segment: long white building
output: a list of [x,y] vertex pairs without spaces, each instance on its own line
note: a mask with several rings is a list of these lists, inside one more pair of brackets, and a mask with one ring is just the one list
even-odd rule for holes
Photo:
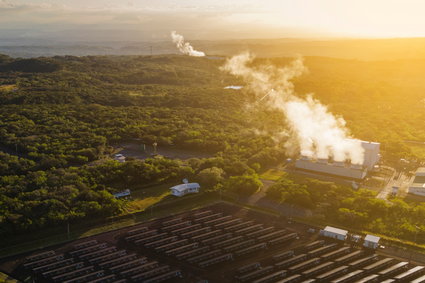
[[418,168],[415,174],[415,176],[409,188],[409,193],[417,195],[425,196],[425,167],[420,167],[422,168]]
[[326,237],[335,239],[339,240],[344,241],[347,239],[348,231],[341,229],[329,226],[326,226],[324,229],[320,230],[320,235]]
[[373,170],[375,165],[379,162],[380,156],[380,143],[363,141],[360,141],[362,146],[364,150],[364,159],[362,164],[352,164],[345,162],[332,162],[330,163],[328,159],[318,159],[316,160],[309,157],[303,156],[295,162],[295,167],[298,169],[320,173],[338,176],[353,179],[364,179],[369,171]]
[[172,196],[173,195],[179,197],[183,196],[187,194],[194,193],[198,193],[200,188],[200,185],[197,183],[185,183],[183,184],[177,185],[170,188]]

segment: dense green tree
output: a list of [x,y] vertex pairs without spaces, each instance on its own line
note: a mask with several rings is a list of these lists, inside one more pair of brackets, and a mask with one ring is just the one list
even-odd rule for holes
[[[17,59],[0,54],[0,233],[14,233],[91,217],[107,217],[121,213],[124,203],[113,198],[112,193],[134,186],[179,181],[183,178],[204,178],[207,182],[241,194],[249,194],[257,190],[261,183],[256,174],[260,169],[280,164],[287,158],[285,148],[285,119],[283,114],[261,103],[257,103],[248,89],[238,91],[222,89],[229,84],[242,84],[241,80],[219,71],[223,61],[179,56],[94,56],[80,57],[68,56],[49,58]],[[307,57],[305,63],[311,71],[295,81],[295,91],[301,95],[311,92],[334,113],[344,117],[353,135],[358,138],[381,142],[382,159],[387,164],[412,170],[425,160],[425,150],[407,141],[425,141],[425,121],[423,73],[425,66],[422,60],[387,62],[344,60],[320,57]],[[361,190],[356,192],[347,187],[314,180],[306,180],[300,184],[286,180],[271,187],[268,194],[272,199],[320,211],[326,219],[344,225],[351,216],[357,227],[401,237],[425,239],[423,223],[425,209],[422,204],[409,203],[396,199],[387,202],[374,199],[373,193]],[[109,157],[121,142],[136,142],[147,144],[157,142],[159,146],[191,150],[209,158],[195,158],[186,162],[159,158],[140,160],[129,159],[124,163],[112,162]],[[287,64],[290,58],[268,58],[266,62],[280,66]],[[411,160],[408,166],[399,164],[400,157]],[[253,64],[263,63],[264,59],[259,58]],[[254,103],[256,107],[245,107]]]
[[420,203],[409,203],[397,198],[392,199],[391,202],[384,200],[375,198],[376,194],[375,192],[363,189],[355,191],[350,188],[332,183],[309,179],[305,180],[304,183],[298,183],[294,181],[286,174],[283,178],[269,188],[267,192],[267,197],[275,201],[287,203],[310,209],[315,209],[316,213],[323,214],[327,221],[336,225],[341,225],[348,228],[370,231],[395,237],[423,242],[420,237],[425,235],[423,221],[424,205]]
[[259,178],[257,174],[251,174],[253,175],[232,176],[227,180],[226,181],[224,185],[225,189],[231,192],[232,192],[243,195],[249,195],[255,193],[262,185],[262,183]]
[[202,170],[197,174],[196,179],[202,185],[200,186],[204,186],[208,188],[212,188],[213,187],[223,180],[224,176],[223,177],[224,173],[223,169],[215,167],[210,167],[212,168],[207,168]]

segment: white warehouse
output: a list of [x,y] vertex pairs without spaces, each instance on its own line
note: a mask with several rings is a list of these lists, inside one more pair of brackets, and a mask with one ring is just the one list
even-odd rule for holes
[[412,182],[409,188],[409,193],[422,196],[425,196],[425,167],[420,167],[422,168],[418,168],[416,172]]
[[321,173],[343,177],[353,179],[364,179],[369,171],[373,170],[375,165],[379,162],[380,156],[380,143],[363,141],[360,141],[362,146],[364,150],[364,159],[363,164],[352,164],[345,162],[331,162],[327,159],[321,159],[315,160],[307,156],[303,156],[295,162],[295,166],[297,169]]
[[367,248],[376,249],[380,246],[379,245],[380,237],[367,234],[364,240],[363,246]]
[[187,194],[194,193],[198,193],[200,188],[200,185],[197,183],[185,183],[183,184],[177,185],[170,188],[172,196],[173,195],[179,197],[183,196]]
[[341,229],[329,226],[327,226],[322,230],[320,230],[320,235],[324,236],[325,237],[331,238],[343,241],[345,241],[347,238],[348,231]]

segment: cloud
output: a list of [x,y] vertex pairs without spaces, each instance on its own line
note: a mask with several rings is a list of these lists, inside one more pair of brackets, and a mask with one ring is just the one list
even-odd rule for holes
[[[161,40],[166,41],[169,37],[169,30],[178,30],[192,40],[203,39],[213,40],[218,39],[231,39],[269,37],[287,37],[288,34],[285,29],[268,26],[258,19],[264,16],[267,10],[254,1],[201,1],[183,1],[156,0],[158,1],[110,1],[92,0],[88,1],[78,0],[69,1],[61,0],[44,1],[0,0],[0,35],[8,34],[15,34],[17,38],[30,37],[41,39],[40,37],[62,41],[73,41],[77,40],[90,41],[98,41],[98,36],[93,36],[96,32],[103,33],[100,40],[119,41],[142,41]],[[108,31],[116,31],[110,33],[109,38],[105,37]],[[290,30],[293,33],[288,36],[301,33]],[[71,37],[68,31],[72,31],[73,35]]]

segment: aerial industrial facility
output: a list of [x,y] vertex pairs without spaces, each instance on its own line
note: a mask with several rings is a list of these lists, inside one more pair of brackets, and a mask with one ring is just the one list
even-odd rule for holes
[[301,156],[301,158],[296,161],[295,166],[298,169],[315,172],[344,177],[352,179],[364,179],[369,171],[372,171],[377,163],[379,162],[380,156],[380,143],[364,141],[359,141],[364,150],[364,159],[362,164],[352,164],[348,161],[344,162],[338,161],[333,161],[329,159],[320,158],[316,159],[306,156]]
[[305,227],[288,225],[282,221],[274,221],[257,212],[240,213],[242,208],[221,203],[201,209],[187,211],[180,214],[158,219],[133,226],[41,250],[12,259],[3,266],[10,273],[28,281],[39,282],[174,282],[178,283],[209,282],[231,283],[308,282],[425,282],[425,267],[416,263],[382,254],[375,251],[379,246],[379,237],[371,235],[365,236],[363,245],[353,245],[352,236],[348,231],[328,226],[319,233],[307,233]]
[[425,196],[425,167],[422,167],[417,169],[415,176],[413,179],[412,183],[409,188],[409,193],[417,195]]

